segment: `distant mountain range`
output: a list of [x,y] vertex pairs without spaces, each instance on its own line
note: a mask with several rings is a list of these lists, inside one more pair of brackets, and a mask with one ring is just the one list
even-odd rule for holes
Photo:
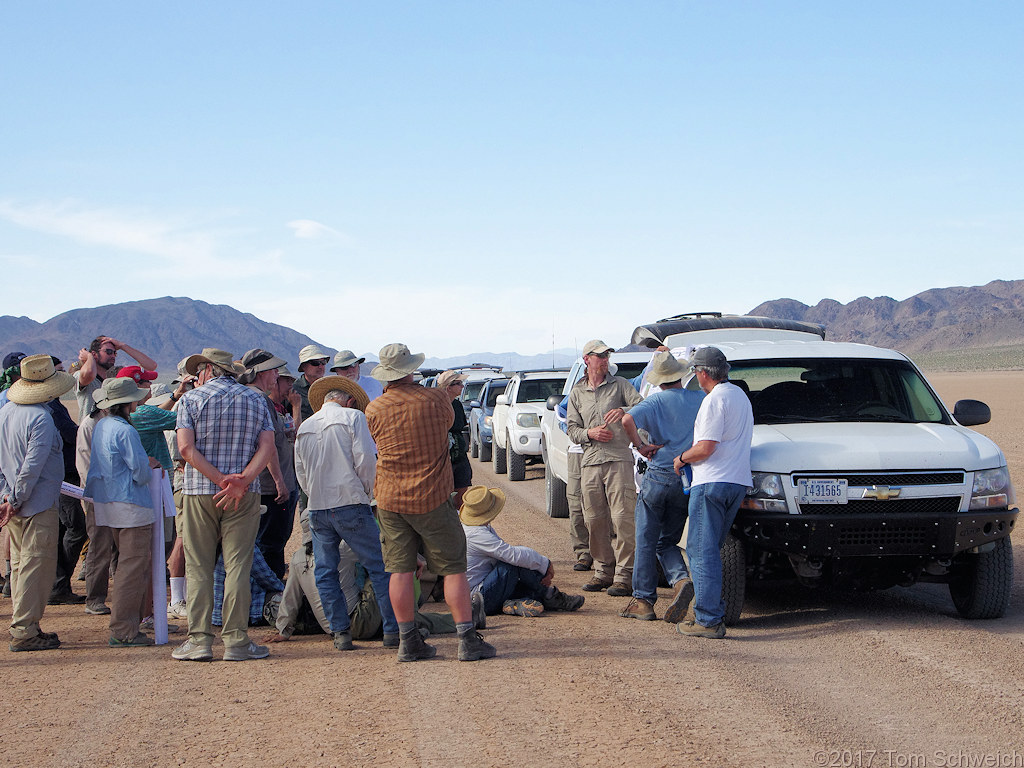
[[[789,298],[763,302],[748,314],[816,322],[825,324],[829,340],[862,342],[897,349],[918,358],[932,359],[938,367],[957,367],[958,350],[971,350],[971,359],[988,358],[987,367],[1024,368],[1024,281],[994,281],[984,286],[932,289],[900,302],[887,297],[857,299],[845,305],[827,298],[812,307]],[[120,338],[154,358],[162,371],[172,371],[180,359],[213,343],[237,354],[261,346],[286,359],[294,372],[300,348],[316,341],[285,326],[269,323],[225,305],[215,305],[183,297],[166,297],[67,311],[41,324],[26,317],[0,316],[0,355],[10,351],[51,352],[69,363],[77,357],[78,350],[100,334]],[[548,354],[526,356],[511,352],[479,352],[451,358],[426,358],[425,367],[446,368],[477,363],[500,365],[511,370],[570,366],[577,356],[573,349],[560,349]],[[369,361],[376,361],[376,355],[355,350]],[[651,320],[638,317],[637,325]],[[622,329],[627,339],[631,329]],[[321,344],[327,352],[337,351]]]

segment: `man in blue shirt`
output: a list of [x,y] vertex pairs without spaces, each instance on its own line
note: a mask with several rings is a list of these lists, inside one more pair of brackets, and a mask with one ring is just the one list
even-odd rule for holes
[[[674,472],[673,459],[692,445],[694,422],[704,396],[702,392],[683,389],[681,380],[686,370],[668,350],[654,354],[646,381],[661,388],[623,416],[623,428],[639,452],[650,460],[643,477],[635,511],[636,547],[633,581],[633,599],[619,615],[626,618],[654,620],[658,578],[656,560],[660,563],[667,579],[674,588],[675,594],[664,615],[666,622],[679,623],[693,595],[693,587],[679,545],[687,516],[688,499],[679,476]],[[649,445],[641,439],[638,429],[646,431],[652,440]]]

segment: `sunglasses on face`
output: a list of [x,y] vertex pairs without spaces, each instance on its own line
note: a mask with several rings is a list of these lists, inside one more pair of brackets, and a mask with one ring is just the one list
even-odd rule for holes
[[328,361],[324,360],[310,360],[312,361],[307,361],[306,365],[316,367],[324,367]]

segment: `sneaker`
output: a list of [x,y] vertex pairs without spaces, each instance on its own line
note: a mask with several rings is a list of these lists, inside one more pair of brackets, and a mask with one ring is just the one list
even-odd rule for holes
[[480,633],[475,631],[470,631],[464,635],[460,635],[459,640],[459,650],[458,655],[459,661],[474,661],[484,659],[492,658],[496,656],[496,648],[485,641]]
[[681,634],[693,637],[701,637],[715,639],[721,639],[725,637],[726,633],[726,629],[724,623],[720,622],[710,627],[705,626],[697,622],[685,622],[677,624],[677,631]]
[[477,591],[471,594],[471,598],[472,616],[475,629],[482,629],[486,628],[486,614],[483,595]]
[[652,621],[656,619],[656,616],[653,605],[649,602],[641,599],[633,598],[619,614],[621,617],[646,621]]
[[613,586],[613,582],[603,580],[597,577],[596,576],[582,586],[582,590],[590,592],[596,592],[601,591]]
[[26,639],[18,640],[12,640],[9,645],[9,651],[14,652],[52,650],[60,647],[60,642],[55,633],[42,633]]
[[405,635],[401,635],[398,656],[398,662],[412,662],[434,658],[436,654],[436,648],[424,642],[423,636],[416,630]]
[[86,602],[86,596],[75,594],[71,590],[51,593],[48,599],[48,605],[69,605],[82,604]]
[[[154,631],[155,627],[154,616],[147,616],[140,624],[140,629],[143,630]],[[170,635],[178,632],[180,628],[179,625],[172,623],[167,623],[167,630]]]
[[[354,650],[355,647],[352,641],[351,631],[345,631],[341,632],[336,632],[332,633],[334,649],[341,651],[345,651]],[[261,648],[263,646],[254,646],[257,648]]]
[[186,620],[188,615],[186,602],[182,600],[169,605],[167,612],[168,619],[177,619]]
[[585,603],[585,597],[581,595],[569,595],[560,591],[557,587],[553,587],[551,595],[543,599],[542,602],[546,610],[571,612],[579,609]]
[[694,586],[691,578],[682,578],[675,586],[675,592],[672,600],[666,608],[663,618],[666,622],[677,624],[683,621],[694,597]]
[[250,641],[246,646],[233,646],[225,648],[223,659],[225,661],[241,661],[261,659],[268,657],[270,655],[269,648]]
[[582,554],[578,556],[576,563],[572,566],[575,571],[588,571],[592,569],[593,559],[589,554]]
[[624,582],[617,582],[607,588],[606,594],[617,597],[622,596],[630,596],[632,593],[632,585]]
[[84,612],[91,615],[108,615],[111,613],[111,609],[103,602],[95,603],[85,603]]
[[189,639],[172,651],[172,658],[177,660],[200,661],[212,661],[213,656],[211,647],[198,644]]
[[152,646],[156,643],[152,638],[139,631],[134,638],[127,640],[120,640],[114,637],[109,638],[108,645],[111,647],[137,647]]
[[544,607],[542,603],[534,599],[525,598],[521,599],[507,600],[503,603],[502,612],[508,615],[515,615],[523,617],[536,617],[540,615],[544,612]]

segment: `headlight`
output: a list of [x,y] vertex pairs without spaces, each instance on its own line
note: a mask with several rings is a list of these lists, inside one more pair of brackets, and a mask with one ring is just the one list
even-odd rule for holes
[[526,428],[540,428],[540,417],[535,413],[519,413],[516,418],[516,422],[518,426]]
[[789,512],[786,502],[782,477],[778,474],[753,472],[753,488],[748,491],[741,504],[742,509],[771,512]]
[[1015,494],[1007,467],[1003,466],[995,469],[978,471],[974,473],[974,481],[969,509],[974,510],[992,508],[1005,508],[1016,501]]
[[485,426],[490,427],[492,426],[492,416],[485,416],[484,418],[484,422]]

